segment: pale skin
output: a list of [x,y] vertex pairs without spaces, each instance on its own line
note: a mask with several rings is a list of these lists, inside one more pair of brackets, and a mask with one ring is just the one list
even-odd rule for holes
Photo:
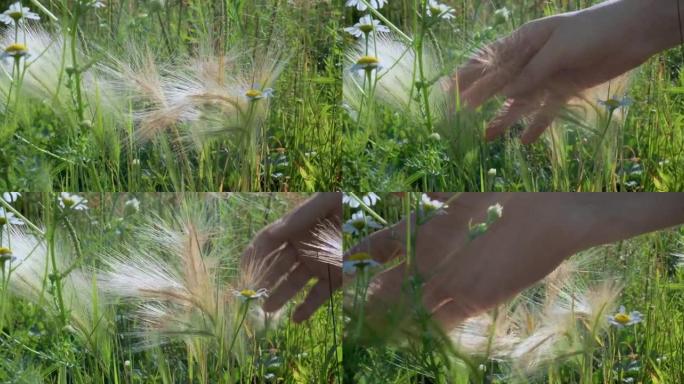
[[521,137],[522,142],[527,144],[536,140],[550,125],[570,99],[579,95],[585,90],[606,82],[640,65],[657,53],[680,44],[680,37],[677,1],[684,14],[684,0],[610,0],[586,9],[552,16],[528,22],[510,35],[500,39],[484,49],[455,72],[452,78],[450,95],[458,95],[466,107],[474,109],[496,95],[505,97],[505,102],[497,115],[488,125],[485,138],[492,140],[523,118],[529,121]]
[[342,274],[340,266],[335,267],[324,261],[305,256],[304,252],[314,240],[314,233],[319,226],[326,222],[339,225],[342,212],[341,194],[333,192],[316,194],[282,218],[260,231],[242,255],[242,263],[244,267],[251,263],[257,263],[260,274],[259,288],[266,288],[270,294],[263,304],[264,311],[271,312],[279,310],[298,293],[303,290],[309,281],[315,278],[316,282],[308,291],[302,303],[295,308],[292,319],[296,322],[301,322],[307,319],[330,298],[330,292],[339,288],[342,284]]
[[[552,271],[565,259],[582,250],[684,223],[684,194],[676,193],[660,194],[546,193],[463,193],[452,202],[444,215],[437,216],[418,228],[416,247],[416,259],[419,272],[424,281],[422,301],[425,307],[439,324],[448,329],[465,319],[493,308],[541,279]],[[367,320],[381,329],[387,309],[404,299],[401,287],[406,276],[405,264],[402,263],[375,276],[370,285],[366,316]],[[346,253],[367,252],[380,262],[405,255],[405,223],[401,222],[392,227],[372,234]],[[482,235],[470,241],[468,222],[478,223],[485,220],[487,207],[496,203],[503,205],[503,216]],[[437,194],[444,201],[450,194]]]
[[[548,193],[462,193],[452,200],[445,214],[436,216],[418,228],[416,247],[418,271],[425,281],[422,300],[425,307],[442,326],[449,328],[466,318],[487,310],[503,302],[544,277],[565,259],[582,250],[684,223],[684,193],[656,194]],[[311,232],[323,220],[338,220],[341,214],[341,194],[326,193],[314,196],[280,220],[259,233],[244,255],[245,261],[255,258],[265,261],[263,286],[272,293],[263,306],[268,311],[278,310],[298,293],[312,278],[318,281],[292,315],[296,322],[304,321],[329,299],[331,291],[342,286],[342,269],[313,259],[302,257],[300,251],[311,238]],[[376,275],[370,284],[366,316],[380,326],[387,307],[405,298],[401,288],[407,274],[404,262]],[[385,262],[405,255],[405,225],[403,221],[389,228],[374,233],[346,252],[347,256],[359,252],[368,252],[376,261]],[[470,241],[468,224],[484,221],[488,207],[497,203],[503,206],[503,216],[483,235]],[[453,197],[449,192],[430,195],[445,202]]]

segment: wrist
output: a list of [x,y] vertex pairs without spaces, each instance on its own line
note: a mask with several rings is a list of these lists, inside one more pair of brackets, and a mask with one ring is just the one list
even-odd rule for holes
[[635,10],[633,21],[639,27],[642,37],[636,41],[641,41],[645,50],[651,55],[682,44],[680,30],[680,20],[684,23],[684,0],[627,0],[634,2]]

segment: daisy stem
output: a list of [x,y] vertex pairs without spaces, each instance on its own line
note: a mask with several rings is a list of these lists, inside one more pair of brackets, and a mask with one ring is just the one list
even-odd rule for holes
[[238,336],[238,334],[246,318],[250,303],[249,299],[242,304],[243,309],[241,313],[241,317],[235,330],[232,337],[228,352],[229,357],[232,353],[232,351]]
[[426,33],[430,29],[426,22],[427,18],[427,5],[425,1],[421,1],[421,23],[420,32],[417,40],[416,41],[416,53],[418,61],[418,67],[420,87],[419,91],[422,93],[423,105],[423,110],[425,115],[427,128],[429,132],[433,131],[432,119],[429,98],[429,86],[426,80],[424,65],[424,41]]
[[70,33],[71,42],[70,46],[72,65],[77,107],[78,118],[82,121],[84,117],[84,109],[83,98],[81,90],[81,76],[80,69],[78,66],[77,47],[78,43],[78,24],[81,12],[81,5],[77,3],[73,16]]

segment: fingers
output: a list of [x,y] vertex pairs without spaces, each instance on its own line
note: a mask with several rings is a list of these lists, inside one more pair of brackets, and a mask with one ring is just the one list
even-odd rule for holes
[[319,280],[311,289],[302,303],[295,310],[293,314],[293,320],[297,323],[303,322],[312,316],[314,312],[328,300],[331,296],[331,295],[339,286],[333,286],[331,281],[327,280]]
[[338,222],[342,211],[341,193],[332,192],[330,193],[318,193],[279,220],[258,233],[250,245],[243,253],[241,259],[243,267],[256,263],[265,258],[287,242],[297,246],[298,240],[312,237],[312,232],[321,221],[328,219]]
[[558,99],[552,96],[549,96],[542,108],[536,113],[529,125],[522,134],[521,138],[522,144],[529,144],[537,140],[542,133],[550,126],[565,102],[565,99]]
[[488,125],[486,132],[486,140],[492,140],[501,135],[507,129],[525,116],[531,113],[536,109],[540,107],[540,103],[538,99],[534,98],[523,98],[511,99],[506,101],[497,115]]
[[280,281],[278,285],[269,296],[264,303],[263,307],[266,312],[273,312],[279,309],[288,301],[298,293],[308,282],[312,277],[309,271],[304,264],[300,263],[288,274]]
[[272,242],[280,244],[284,242],[309,236],[312,230],[318,223],[327,218],[341,217],[342,209],[342,197],[341,193],[333,192],[325,192],[323,193],[318,193],[302,204],[282,219],[272,224],[263,232],[263,236]]
[[259,280],[260,288],[265,288],[270,291],[278,282],[282,277],[287,275],[290,270],[297,262],[298,252],[292,245],[288,244],[284,247],[274,251],[265,258],[266,263],[260,264],[266,268],[264,272],[258,270],[254,273],[264,273]]

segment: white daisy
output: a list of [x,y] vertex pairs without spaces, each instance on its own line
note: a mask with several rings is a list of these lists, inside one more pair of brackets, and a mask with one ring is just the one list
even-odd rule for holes
[[352,255],[348,257],[348,259],[343,262],[343,272],[348,274],[352,274],[358,271],[367,268],[377,267],[381,264],[374,260],[373,260],[368,253],[361,252]]
[[[370,207],[375,205],[380,198],[377,194],[373,192],[369,192],[362,197],[361,200],[364,204]],[[357,208],[361,205],[357,197],[343,193],[343,204],[347,205],[351,208]]]
[[36,20],[40,20],[40,16],[32,11],[27,7],[22,7],[21,2],[15,2],[14,4],[10,5],[8,9],[1,14],[0,15],[0,21],[8,25],[15,25],[15,23],[18,23],[25,19]]
[[432,200],[428,195],[424,193],[421,197],[421,201],[419,203],[419,210],[425,215],[437,214],[442,213],[444,208],[445,209],[449,207],[446,204],[438,200]]
[[2,199],[7,202],[10,203],[16,202],[21,195],[19,192],[4,192],[2,195]]
[[355,212],[349,220],[345,222],[342,228],[344,232],[352,234],[360,234],[369,229],[377,229],[382,228],[382,225],[376,222],[370,217],[365,215],[364,211]]
[[6,211],[4,208],[0,207],[0,226],[7,224],[16,225],[24,225],[24,222],[11,212],[10,211]]
[[435,0],[429,0],[427,7],[427,15],[431,17],[439,18],[444,19],[451,19],[455,18],[455,13],[454,9],[444,4],[440,3]]
[[0,247],[0,266],[4,267],[4,263],[7,261],[12,261],[16,259],[13,255],[11,249],[7,247],[1,246]]
[[268,297],[268,292],[266,288],[261,288],[256,291],[249,289],[244,289],[240,291],[236,290],[233,291],[234,296],[240,299],[241,301],[246,302],[259,299]]
[[64,209],[81,210],[88,210],[87,202],[89,202],[84,198],[76,194],[71,194],[67,192],[60,192],[59,202],[60,206]]
[[266,88],[261,90],[259,84],[253,84],[252,88],[245,90],[244,96],[248,98],[250,101],[254,101],[259,100],[264,98],[268,98],[272,97],[273,93],[273,88]]
[[371,15],[366,15],[361,17],[358,22],[351,27],[344,28],[344,31],[348,33],[357,38],[363,37],[369,34],[374,31],[379,32],[389,33],[390,31],[388,27],[382,25],[380,21],[372,18]]
[[23,44],[17,43],[12,43],[5,48],[0,54],[0,58],[4,59],[7,58],[20,58],[28,55],[29,51],[27,46]]
[[379,58],[374,56],[365,55],[358,58],[355,64],[351,66],[351,71],[354,72],[361,70],[369,71],[382,69]]
[[604,106],[607,110],[611,112],[615,110],[620,108],[624,108],[630,106],[633,102],[631,98],[624,96],[620,99],[619,99],[614,96],[606,100],[599,100],[598,103]]
[[631,313],[627,314],[624,306],[621,306],[616,314],[608,316],[608,322],[616,327],[621,328],[632,325],[636,324],[642,321],[642,314],[637,311],[632,311]]
[[[354,7],[360,11],[365,11],[369,7],[360,0],[347,0],[345,4],[346,7]],[[379,9],[383,7],[387,2],[387,0],[367,0],[367,1],[373,9]]]

